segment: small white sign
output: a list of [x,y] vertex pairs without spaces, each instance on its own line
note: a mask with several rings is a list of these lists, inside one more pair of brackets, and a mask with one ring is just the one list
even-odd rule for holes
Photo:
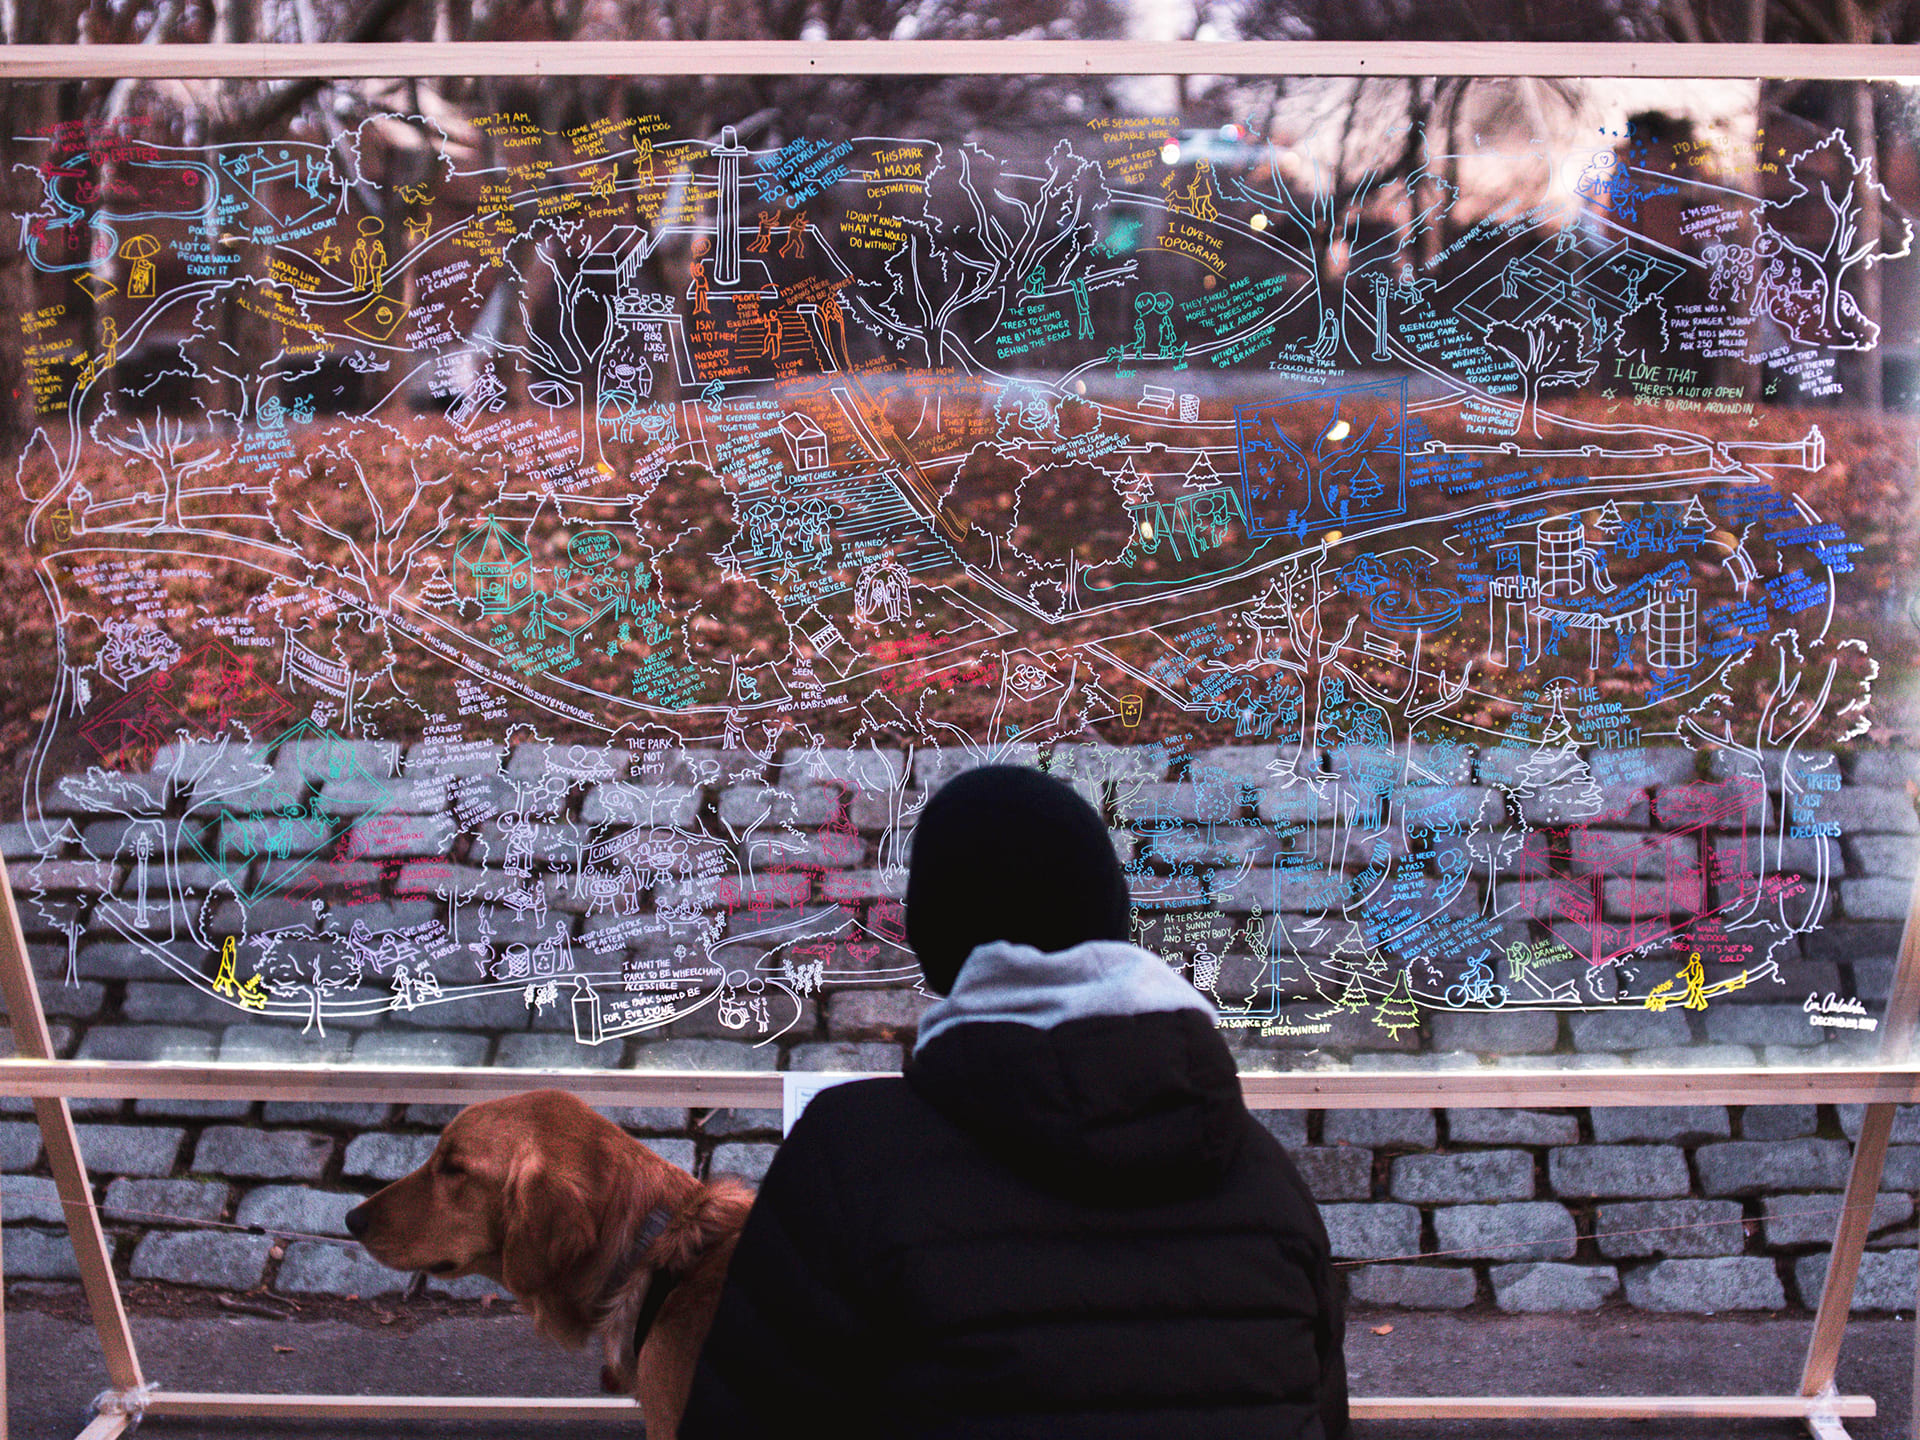
[[801,1114],[816,1095],[827,1088],[848,1082],[873,1077],[861,1072],[816,1071],[812,1072],[790,1072],[783,1075],[783,1110],[782,1129],[783,1137],[790,1132]]

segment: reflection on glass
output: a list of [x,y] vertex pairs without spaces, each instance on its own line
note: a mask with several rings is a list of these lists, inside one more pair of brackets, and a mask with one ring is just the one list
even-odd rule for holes
[[49,982],[125,977],[223,1054],[658,1064],[666,1037],[789,1043],[826,1036],[817,997],[913,989],[900,905],[914,815],[943,777],[993,759],[1049,766],[1105,805],[1134,884],[1136,935],[1215,999],[1249,1070],[1307,1065],[1847,1062],[1874,1049],[1913,872],[1911,555],[1914,150],[1758,104],[1756,85],[1378,87],[1305,85],[1242,124],[1123,111],[1091,88],[1044,125],[970,130],[949,118],[846,133],[764,109],[723,127],[662,110],[552,130],[530,111],[300,120],[286,138],[190,143],[182,114],[51,124],[10,141],[9,160],[37,168],[21,202],[11,628],[23,639],[4,719],[24,754],[11,870]]

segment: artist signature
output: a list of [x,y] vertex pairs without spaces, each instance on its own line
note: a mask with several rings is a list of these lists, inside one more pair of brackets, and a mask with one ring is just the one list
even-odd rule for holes
[[1867,1016],[1863,1003],[1858,998],[1841,998],[1829,991],[1824,997],[1815,992],[1809,994],[1803,1005],[1803,1012],[1808,1015],[1810,1024],[1822,1027],[1871,1031],[1877,1028],[1878,1020]]

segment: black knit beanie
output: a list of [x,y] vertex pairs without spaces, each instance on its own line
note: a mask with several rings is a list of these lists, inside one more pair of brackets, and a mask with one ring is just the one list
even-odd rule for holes
[[1073,788],[1033,769],[997,765],[966,771],[939,790],[927,803],[914,833],[906,902],[906,932],[932,991],[949,994],[967,956],[979,944],[1004,939],[1053,953],[1093,939],[1130,939],[1130,899],[1126,880],[1101,817]]

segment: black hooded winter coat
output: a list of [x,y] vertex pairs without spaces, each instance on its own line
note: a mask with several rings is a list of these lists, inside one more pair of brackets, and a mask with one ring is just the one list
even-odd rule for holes
[[1046,1029],[1010,1022],[956,1024],[923,1045],[903,1078],[856,1082],[822,1092],[804,1113],[769,1170],[741,1240],[681,1429],[682,1440],[792,1435],[1084,1440],[1344,1440],[1348,1432],[1342,1313],[1323,1226],[1306,1187],[1277,1142],[1244,1108],[1231,1056],[1205,1016],[1189,1011],[1079,1017]]

